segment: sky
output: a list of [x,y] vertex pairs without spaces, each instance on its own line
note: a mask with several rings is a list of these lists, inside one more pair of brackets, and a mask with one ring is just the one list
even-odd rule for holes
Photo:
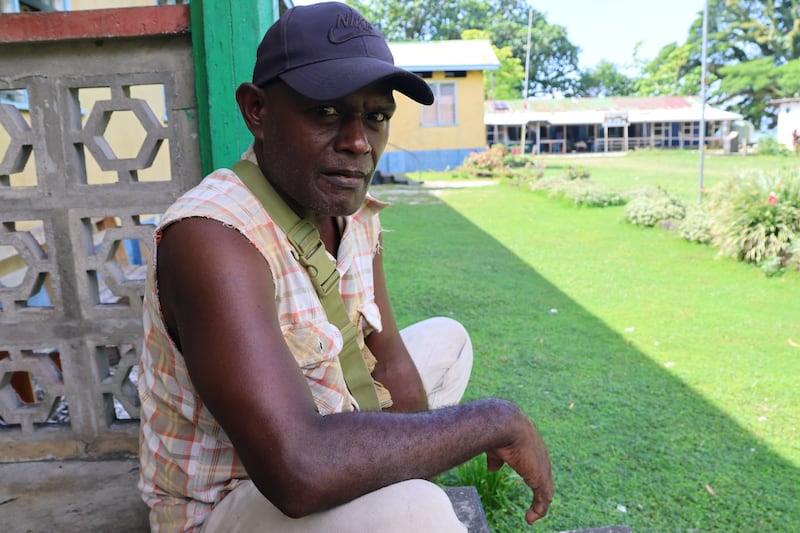
[[569,40],[581,49],[579,59],[581,68],[594,67],[599,61],[604,59],[621,66],[632,63],[632,54],[637,41],[643,42],[639,54],[641,59],[653,60],[664,45],[674,42],[684,44],[691,24],[703,9],[704,0],[671,0],[667,1],[645,0],[529,0],[530,5],[536,10],[544,14],[548,23],[565,26]]
[[[641,40],[640,58],[647,60],[653,60],[662,47],[673,42],[681,44],[685,42],[691,24],[703,8],[704,0],[528,0],[531,7],[544,14],[548,23],[564,26],[570,41],[581,49],[579,60],[581,68],[594,67],[600,60],[605,59],[620,66],[631,65],[634,45]],[[295,5],[315,3],[315,0],[294,0]]]

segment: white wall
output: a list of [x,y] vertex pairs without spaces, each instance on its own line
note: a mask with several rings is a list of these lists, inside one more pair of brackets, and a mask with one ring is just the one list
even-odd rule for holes
[[776,134],[778,142],[793,150],[793,136],[792,134],[795,129],[800,133],[800,99],[783,102],[779,105],[778,117]]

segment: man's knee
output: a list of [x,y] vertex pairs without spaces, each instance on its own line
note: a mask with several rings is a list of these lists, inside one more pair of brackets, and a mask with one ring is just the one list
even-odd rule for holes
[[429,319],[435,326],[435,327],[443,332],[448,336],[454,338],[464,339],[469,340],[469,334],[463,325],[458,321],[448,317],[438,316]]
[[388,522],[392,522],[402,526],[397,531],[415,531],[422,532],[431,531],[431,526],[435,524],[437,532],[448,532],[459,533],[468,531],[458,519],[447,495],[440,487],[426,480],[415,479],[396,484],[386,488],[391,492],[392,510],[393,517],[386,517]]
[[419,323],[425,330],[428,336],[435,339],[442,344],[459,357],[466,357],[471,364],[472,356],[472,346],[469,334],[465,327],[458,321],[448,317],[437,316]]

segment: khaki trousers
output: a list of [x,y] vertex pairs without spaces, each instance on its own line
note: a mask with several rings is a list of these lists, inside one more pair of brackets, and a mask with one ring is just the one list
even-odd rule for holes
[[[457,518],[447,496],[441,488],[428,481],[416,479],[397,483],[367,494],[336,508],[297,519],[288,518],[262,496],[251,481],[242,482],[216,506],[201,529],[205,533],[266,532],[285,533],[466,533],[467,529]],[[437,317],[420,322],[402,330],[401,335],[421,375],[432,409],[458,403],[467,385],[472,365],[472,347],[468,334],[458,322],[444,317]]]

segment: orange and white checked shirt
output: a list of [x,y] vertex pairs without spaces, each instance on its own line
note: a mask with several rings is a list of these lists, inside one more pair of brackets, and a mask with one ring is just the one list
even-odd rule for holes
[[[278,316],[285,340],[305,376],[319,412],[324,415],[353,409],[352,399],[347,390],[338,357],[343,345],[341,333],[327,318],[305,269],[293,258],[291,245],[257,200],[231,170],[221,169],[209,175],[197,186],[183,195],[168,209],[155,232],[153,262],[148,270],[144,307],[145,344],[141,358],[138,385],[141,400],[140,471],[139,490],[151,510],[150,519],[152,531],[193,531],[199,528],[216,503],[248,476],[228,437],[205,406],[192,385],[183,357],[168,335],[160,311],[155,280],[156,249],[164,227],[187,217],[203,217],[217,220],[241,232],[266,259],[273,275]],[[363,338],[372,331],[381,329],[381,316],[374,299],[372,260],[379,249],[380,222],[377,214],[386,204],[368,196],[361,209],[347,219],[338,252],[337,267],[341,276],[340,289],[348,314],[360,326],[359,344],[366,353]],[[244,156],[255,162],[251,148]],[[391,402],[388,398],[382,398],[384,406]]]

